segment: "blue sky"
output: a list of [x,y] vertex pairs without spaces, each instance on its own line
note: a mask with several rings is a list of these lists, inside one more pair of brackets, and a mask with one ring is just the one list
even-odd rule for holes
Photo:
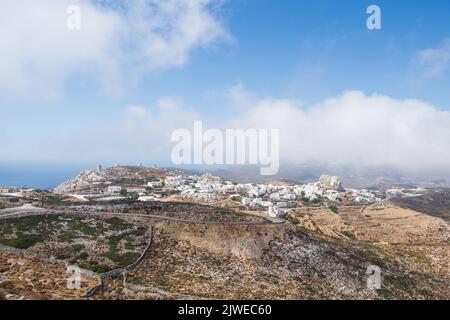
[[[362,1],[358,0],[336,1],[316,1],[230,0],[223,3],[217,15],[233,38],[232,42],[214,44],[211,48],[193,50],[190,54],[189,63],[181,67],[144,75],[137,86],[132,88],[119,98],[104,95],[86,79],[66,80],[64,100],[36,102],[30,104],[57,105],[71,103],[75,104],[105,106],[109,110],[111,105],[121,105],[128,102],[145,103],[163,95],[175,95],[182,96],[195,104],[204,104],[203,98],[208,90],[221,90],[237,82],[243,82],[250,90],[269,96],[298,97],[306,101],[317,101],[350,89],[384,93],[397,97],[411,97],[424,99],[444,108],[449,108],[448,75],[416,84],[412,61],[417,51],[438,46],[443,39],[450,37],[449,21],[450,17],[450,2],[443,0],[436,0],[431,4],[424,1]],[[382,8],[382,31],[369,31],[365,25],[367,16],[365,9],[374,2]],[[29,101],[24,102],[20,100],[6,100],[11,104],[28,107]]]
[[449,107],[448,75],[416,85],[413,60],[417,51],[439,45],[442,40],[450,36],[450,3],[446,1],[435,1],[432,5],[426,2],[390,1],[377,1],[381,8],[383,29],[379,31],[371,31],[366,28],[366,7],[375,2],[354,0],[344,1],[274,1],[270,0],[252,1],[226,1],[221,16],[234,39],[233,43],[194,52],[188,65],[156,76],[150,75],[137,91],[145,98],[149,96],[145,89],[149,87],[154,88],[155,95],[180,95],[200,104],[205,104],[201,99],[207,89],[221,90],[237,82],[241,82],[250,89],[262,95],[297,98],[313,102],[353,89],[387,94],[400,98],[421,98],[445,108]]
[[[0,79],[0,136],[6,146],[0,154],[0,163],[36,161],[66,163],[116,162],[111,157],[130,161],[167,163],[168,151],[157,144],[162,135],[142,150],[132,149],[127,124],[129,106],[142,108],[140,115],[153,119],[149,126],[162,123],[164,109],[154,108],[162,98],[169,97],[185,118],[201,118],[215,125],[231,122],[241,123],[247,112],[265,100],[298,102],[297,108],[314,108],[328,99],[342,96],[348,91],[359,91],[371,98],[374,93],[394,99],[400,104],[406,99],[415,99],[432,106],[434,112],[450,110],[450,44],[450,2],[445,0],[425,1],[371,1],[349,0],[341,1],[257,0],[193,1],[186,8],[175,1],[170,10],[161,9],[161,1],[130,1],[128,9],[118,10],[107,0],[101,8],[88,0],[80,0],[82,28],[79,38],[72,40],[73,33],[56,32],[52,20],[66,19],[66,13],[51,0],[41,0],[41,5],[48,9],[25,14],[22,21],[1,16],[0,34],[12,51],[0,51],[1,65],[9,68]],[[366,26],[366,9],[371,3],[381,7],[382,30],[368,30]],[[143,22],[144,28],[134,24],[125,34],[131,38],[127,43],[120,42],[121,50],[109,42],[112,36],[122,35],[122,30],[134,20]],[[113,134],[125,136],[118,145],[109,145],[102,140],[91,142],[90,137]],[[155,46],[148,46],[157,34],[168,39],[164,50],[153,52]],[[243,108],[236,108],[236,99],[229,99],[232,90],[239,92],[239,98],[247,97]],[[3,15],[22,10],[18,5],[1,3]],[[145,14],[133,16],[133,7],[144,8],[148,5],[156,9]],[[43,18],[51,27],[36,26],[20,27]],[[146,128],[139,132],[132,131],[136,136],[152,135],[152,131]],[[49,18],[38,17],[41,11],[49,11]],[[23,0],[24,4],[33,7],[38,2]],[[157,129],[170,136],[170,127]],[[186,16],[187,25],[175,25]],[[23,73],[15,85],[17,70]],[[150,37],[145,28],[154,28]],[[71,47],[73,41],[81,46]],[[149,159],[142,159],[146,151]],[[429,69],[436,66],[431,76]],[[128,124],[134,128],[142,125]]]

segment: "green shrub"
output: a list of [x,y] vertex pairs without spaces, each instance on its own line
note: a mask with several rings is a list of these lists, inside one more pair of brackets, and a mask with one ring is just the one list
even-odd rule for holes
[[231,200],[236,201],[240,203],[242,202],[242,196],[233,196],[231,199]]
[[106,219],[105,222],[109,225],[112,230],[122,230],[130,228],[131,225],[125,221],[117,217],[113,217],[113,218]]
[[131,242],[127,241],[124,246],[126,248],[124,249],[130,250],[134,250],[136,246]]
[[15,226],[17,230],[23,231],[27,231],[38,226],[41,222],[46,222],[46,220],[51,218],[55,219],[55,216],[47,216],[43,215],[41,216],[38,215],[34,216],[28,216],[17,218],[13,218],[8,220],[8,223]]
[[39,242],[42,242],[46,240],[44,236],[42,235],[34,235],[36,234],[26,235],[21,232],[17,233],[17,238],[9,239],[0,238],[0,243],[4,245],[9,246],[20,249],[27,249],[35,244]]
[[336,214],[340,211],[339,210],[337,206],[333,204],[334,205],[330,205],[328,208],[334,213]]
[[81,244],[76,244],[72,246],[72,250],[75,252],[78,252],[85,248],[85,246]]
[[136,200],[140,197],[139,193],[135,192],[131,192],[133,193],[129,194],[129,198],[132,200]]
[[73,232],[66,231],[68,232],[64,232],[58,235],[58,241],[61,242],[66,242],[70,243],[74,241],[73,240],[80,238],[80,237]]
[[353,240],[357,238],[355,236],[352,232],[348,231],[344,231],[341,233],[350,239],[354,239]]
[[94,227],[91,226],[80,218],[75,218],[67,223],[70,229],[79,231],[83,234],[87,236],[97,236],[104,231],[102,226],[98,225]]
[[76,260],[86,260],[89,256],[87,252],[83,252],[79,254],[76,258]]
[[107,266],[98,264],[98,262],[96,261],[89,261],[85,263],[80,263],[79,266],[80,268],[93,271],[93,272],[100,273],[108,272],[109,271],[113,269]]
[[140,254],[135,252],[128,252],[121,254],[120,254],[115,251],[110,251],[105,254],[107,258],[116,263],[118,268],[126,267],[134,262],[139,258]]
[[64,201],[68,199],[68,197],[59,195],[45,195],[41,197],[42,204],[49,205],[71,205],[71,203],[66,201]]
[[13,228],[11,224],[7,224],[3,227],[2,232],[2,234],[5,235],[9,235],[13,233]]
[[297,218],[291,215],[289,215],[287,219],[287,220],[295,225],[299,224],[300,222]]

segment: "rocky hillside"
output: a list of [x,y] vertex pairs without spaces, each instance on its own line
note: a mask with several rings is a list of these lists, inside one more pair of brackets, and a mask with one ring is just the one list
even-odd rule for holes
[[67,289],[67,268],[65,264],[60,262],[40,258],[19,250],[7,249],[2,248],[0,251],[0,299],[25,300],[71,299],[80,299],[83,293],[99,281],[94,277],[89,277],[85,276],[80,288],[77,290]]
[[430,189],[420,196],[414,197],[395,198],[390,200],[395,204],[402,207],[414,210],[418,212],[424,213],[428,215],[438,217],[450,222],[450,189],[446,188],[440,189]]
[[[59,218],[56,214],[50,219],[45,217],[9,218],[3,222],[4,244],[27,248],[24,253],[37,254],[45,258],[56,255],[68,261],[93,265],[106,265],[105,257],[118,263],[130,257],[128,253],[141,250],[142,236],[138,231],[146,226],[153,226],[153,240],[150,249],[138,268],[126,275],[130,287],[124,287],[120,279],[107,285],[95,299],[176,299],[188,297],[238,299],[448,299],[450,278],[448,263],[450,256],[448,223],[442,219],[395,207],[340,208],[338,214],[326,208],[306,212],[298,211],[290,215],[285,223],[277,224],[261,223],[219,208],[181,203],[158,203],[126,207],[126,213],[115,212],[121,219],[113,219],[98,211],[98,219],[85,208],[83,212],[69,214],[74,208],[68,208]],[[9,299],[32,298],[73,298],[62,285],[62,276],[50,275],[58,278],[58,283],[44,281],[48,272],[60,270],[42,260],[25,265],[26,269],[17,271],[31,274],[25,283],[16,271],[15,259],[8,251],[3,254],[0,246],[0,256],[7,264],[0,263],[0,292]],[[367,282],[374,267],[380,269],[381,287],[375,291],[367,287]]]
[[158,169],[135,166],[137,167],[129,166],[117,166],[115,167],[100,169],[92,169],[83,171],[77,176],[59,185],[53,189],[54,192],[60,194],[65,194],[81,192],[105,187],[112,184],[143,183],[147,180],[163,178],[176,172],[163,169]]
[[[227,238],[224,233],[211,232],[184,234],[174,232],[174,226],[169,227],[160,225],[156,232],[152,248],[148,256],[137,270],[128,275],[130,283],[146,287],[156,287],[169,292],[211,298],[240,299],[428,299],[445,299],[449,297],[448,288],[448,275],[422,270],[415,270],[393,255],[375,246],[354,241],[330,237],[299,227],[285,226],[276,232],[271,233],[266,230],[248,230],[246,237],[240,232],[245,250],[224,250],[227,246],[222,243]],[[372,291],[367,288],[368,270],[372,265],[381,269],[382,287],[378,290]],[[262,251],[252,249],[260,246]]]

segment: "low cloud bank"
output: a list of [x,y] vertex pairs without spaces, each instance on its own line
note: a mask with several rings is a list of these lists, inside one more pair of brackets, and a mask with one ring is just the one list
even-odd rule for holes
[[313,106],[305,108],[295,101],[287,100],[264,99],[258,102],[236,121],[237,125],[252,127],[264,127],[279,128],[281,132],[281,159],[287,162],[300,163],[322,163],[332,165],[367,167],[389,167],[406,170],[450,169],[450,112],[440,110],[426,103],[416,100],[400,100],[380,95],[367,95],[358,91],[351,91]]
[[204,129],[215,128],[222,130],[230,128],[280,129],[280,164],[312,164],[353,168],[387,168],[408,172],[450,172],[450,113],[418,100],[401,100],[381,95],[367,95],[358,91],[351,91],[311,106],[303,106],[298,101],[266,98],[245,99],[245,104],[241,104],[230,117],[212,122],[211,117],[187,106],[181,101],[172,97],[163,97],[152,106],[128,106],[121,113],[94,127],[87,127],[80,124],[79,128],[68,129],[62,134],[45,137],[37,131],[35,139],[24,141],[23,136],[12,137],[3,144],[3,159],[34,160],[58,162],[75,161],[82,163],[91,162],[104,163],[159,163],[170,166],[171,151],[174,144],[170,140],[172,132],[179,128],[193,129],[194,121],[203,119]]

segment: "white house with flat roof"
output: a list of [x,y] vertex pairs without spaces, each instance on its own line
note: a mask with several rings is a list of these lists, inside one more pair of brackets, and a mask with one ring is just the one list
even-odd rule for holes
[[138,193],[140,195],[144,195],[146,193],[146,189],[145,188],[137,187],[129,187],[126,189],[128,193]]
[[120,193],[121,189],[122,189],[121,186],[108,186],[107,189],[107,193],[109,194],[113,194]]
[[0,193],[3,194],[11,194],[19,192],[22,189],[15,187],[2,186],[1,188],[0,186]]
[[147,186],[153,188],[157,188],[162,187],[162,182],[160,181],[151,181],[147,183]]
[[282,209],[277,206],[272,206],[268,208],[268,213],[269,217],[282,218],[286,216],[286,212]]

